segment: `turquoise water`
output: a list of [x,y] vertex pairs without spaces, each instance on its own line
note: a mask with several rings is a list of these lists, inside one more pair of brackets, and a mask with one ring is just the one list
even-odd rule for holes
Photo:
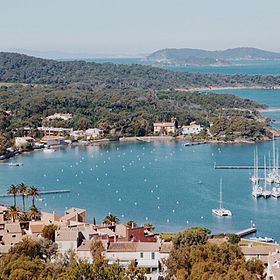
[[[167,231],[179,230],[187,226],[200,225],[206,226],[216,232],[236,231],[250,226],[251,219],[257,226],[259,235],[267,235],[280,239],[280,225],[278,221],[280,206],[280,202],[273,198],[266,200],[262,199],[256,200],[252,198],[248,170],[214,170],[213,164],[252,164],[253,152],[256,145],[217,145],[211,144],[189,147],[183,146],[183,142],[157,142],[152,143],[114,144],[86,147],[75,147],[63,148],[54,153],[47,153],[39,151],[13,159],[12,162],[23,162],[23,167],[0,166],[0,192],[4,194],[9,184],[16,183],[23,181],[30,185],[37,185],[43,190],[69,188],[72,193],[61,195],[46,195],[44,201],[37,201],[37,205],[44,210],[63,212],[66,207],[85,207],[88,211],[88,220],[92,220],[93,214],[99,222],[109,211],[117,215],[124,222],[132,218],[139,224],[150,222],[154,224],[158,230]],[[211,215],[211,208],[218,207],[219,195],[219,178],[223,177],[223,188],[224,206],[232,210],[233,218],[219,218]],[[258,144],[260,157],[271,148],[271,142]],[[0,203],[12,203],[11,199],[2,199]]]
[[[240,61],[236,62],[229,66],[166,66],[161,68],[175,71],[184,72],[194,72],[209,73],[232,74],[249,74],[272,75],[280,75],[280,61]],[[102,63],[103,62],[110,62],[116,64],[151,64],[151,63],[141,58],[93,58],[91,59],[84,59],[87,61],[93,61]]]
[[[265,104],[272,108],[280,108],[280,90],[260,89],[226,89],[222,90],[216,90],[213,92],[220,93],[229,93],[240,96],[240,97],[244,98],[248,98],[256,101],[262,104]],[[280,129],[280,111],[276,111],[272,112],[263,112],[262,115],[270,118],[273,122],[272,121],[272,126],[278,129]]]

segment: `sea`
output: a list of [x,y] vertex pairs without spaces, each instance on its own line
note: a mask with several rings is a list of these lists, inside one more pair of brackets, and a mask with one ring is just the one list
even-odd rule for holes
[[[268,158],[272,156],[272,141],[254,144],[209,144],[184,147],[184,141],[150,141],[152,142],[120,143],[114,143],[91,146],[76,146],[59,148],[53,153],[38,151],[13,158],[9,162],[19,162],[24,164],[18,167],[9,166],[5,163],[0,165],[0,193],[4,194],[10,184],[17,184],[23,181],[29,185],[35,185],[41,190],[69,189],[71,193],[46,195],[36,201],[36,205],[43,211],[55,211],[61,214],[70,207],[76,207],[87,208],[87,220],[101,222],[107,214],[111,213],[118,216],[122,223],[132,219],[139,225],[146,223],[153,223],[157,232],[175,232],[191,226],[204,226],[210,229],[213,233],[230,232],[236,232],[255,225],[257,229],[255,236],[268,236],[280,242],[280,225],[279,221],[280,205],[280,199],[271,198],[265,199],[254,199],[251,194],[252,188],[249,178],[251,170],[215,170],[213,165],[253,165],[253,156],[257,146],[260,163],[265,155]],[[280,62],[243,62],[229,67],[168,67],[174,71],[185,71],[209,73],[280,75]],[[229,89],[214,91],[218,93],[228,93],[255,100],[274,108],[280,108],[280,90],[248,89]],[[232,217],[221,218],[213,215],[211,210],[219,206],[219,200],[220,178],[223,183],[223,206],[232,211]],[[94,59],[98,62],[125,63],[127,64],[142,63],[142,59]],[[272,119],[272,126],[280,129],[280,112],[275,111],[262,114]],[[0,203],[12,204],[12,199],[1,197]],[[280,149],[280,141],[276,140],[276,147]],[[17,202],[21,207],[21,198]],[[29,198],[28,205],[32,204]]]

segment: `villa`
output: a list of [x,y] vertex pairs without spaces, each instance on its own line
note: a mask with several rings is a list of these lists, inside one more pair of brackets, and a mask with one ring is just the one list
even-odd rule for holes
[[158,122],[153,124],[154,129],[154,133],[156,134],[163,135],[175,134],[177,131],[178,127],[178,123],[176,119],[174,117],[171,122]]
[[197,134],[203,130],[203,129],[198,123],[197,125],[195,121],[193,122],[191,122],[190,125],[184,126],[182,126],[182,130],[181,130],[183,135],[186,135]]
[[55,120],[58,119],[66,121],[67,121],[73,118],[72,114],[68,113],[56,113],[47,117],[46,118],[47,121]]

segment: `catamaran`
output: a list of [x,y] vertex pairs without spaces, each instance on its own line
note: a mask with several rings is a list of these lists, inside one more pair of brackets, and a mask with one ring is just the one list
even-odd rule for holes
[[231,211],[222,207],[222,179],[220,179],[220,195],[219,208],[213,209],[212,208],[212,213],[216,215],[221,217],[232,216],[232,215]]

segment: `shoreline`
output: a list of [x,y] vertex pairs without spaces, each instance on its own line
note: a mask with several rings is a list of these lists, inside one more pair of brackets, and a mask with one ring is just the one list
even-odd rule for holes
[[255,89],[274,90],[280,90],[280,86],[238,86],[224,87],[214,86],[212,87],[200,87],[182,88],[176,88],[175,91],[189,92],[200,91],[205,91],[222,90],[226,90],[245,89]]

